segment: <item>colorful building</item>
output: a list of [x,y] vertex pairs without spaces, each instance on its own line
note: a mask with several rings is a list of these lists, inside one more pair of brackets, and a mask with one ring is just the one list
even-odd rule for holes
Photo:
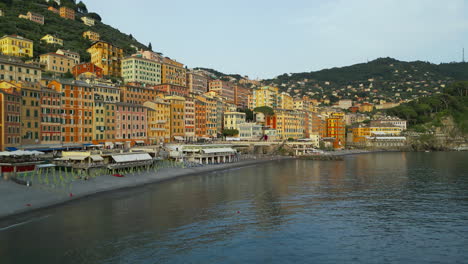
[[122,77],[125,83],[136,83],[154,85],[161,84],[161,63],[143,58],[139,57],[131,56],[132,57],[127,57],[122,60]]
[[374,105],[369,103],[362,103],[359,107],[359,111],[362,112],[372,112],[374,109]]
[[100,40],[100,34],[96,32],[90,31],[86,31],[82,34],[84,39],[85,38],[86,38],[90,40],[91,41],[95,42]]
[[41,111],[40,116],[41,120],[40,125],[40,138],[41,144],[57,144],[61,143],[62,120],[61,93],[47,87],[41,87],[41,97],[40,101]]
[[42,91],[40,83],[25,83],[19,83],[18,86],[21,90],[22,103],[21,112],[21,134],[22,144],[28,145],[33,144],[40,144],[41,118],[41,93]]
[[264,86],[253,90],[253,92],[250,109],[253,109],[257,107],[266,106],[273,108],[277,108],[278,106],[278,102],[279,90],[277,87],[269,86]]
[[184,112],[185,132],[185,136],[184,136],[186,141],[191,142],[196,141],[195,124],[196,119],[194,98],[186,98],[184,107]]
[[4,81],[0,81],[0,149],[5,150],[10,147],[18,147],[21,143],[21,131],[20,133],[21,125],[21,95],[19,87],[14,84]]
[[59,12],[60,17],[64,18],[65,19],[75,20],[75,11],[73,9],[66,7],[60,7]]
[[148,108],[148,126],[147,130],[148,140],[150,144],[155,144],[166,143],[170,142],[171,138],[170,128],[171,116],[171,108],[170,103],[166,102],[161,98],[156,98],[154,101],[150,102],[149,101],[144,103],[144,106]]
[[75,61],[75,65],[80,63],[80,57],[79,53],[68,50],[60,49],[59,49],[55,52],[58,54],[63,55],[72,59]]
[[85,25],[90,26],[94,26],[95,24],[95,20],[91,18],[84,16],[85,17],[81,17],[81,19]]
[[234,104],[238,107],[243,109],[248,108],[249,104],[248,99],[251,95],[252,94],[252,90],[248,88],[244,87],[240,85],[236,85],[235,88],[235,99]]
[[273,116],[266,116],[266,121],[265,125],[276,130],[279,139],[287,139],[291,138],[295,139],[304,138],[304,113],[299,111],[280,109],[274,109],[275,112]]
[[184,119],[185,113],[185,98],[178,96],[166,96],[165,99],[170,105],[170,138],[172,142],[172,140],[181,141],[185,140],[185,123]]
[[207,131],[207,105],[206,100],[202,100],[201,98],[197,97],[194,98],[195,106],[195,134],[196,138],[207,138],[209,137]]
[[202,94],[208,91],[208,78],[202,71],[198,70],[191,70],[187,72],[187,84],[190,93],[201,94]]
[[108,76],[121,77],[121,61],[123,57],[123,50],[107,42],[102,41],[98,41],[93,43],[91,47],[86,51],[91,54],[91,62],[97,66],[103,69],[104,76]]
[[103,78],[103,72],[102,68],[99,67],[92,63],[80,63],[82,64],[75,65],[72,69],[72,73],[76,79],[77,78],[82,74],[86,73],[90,73],[96,76],[96,78]]
[[19,17],[19,18],[26,19],[39,24],[44,25],[44,16],[42,16],[42,15],[30,12],[29,12],[25,15],[20,14]]
[[60,11],[52,6],[49,6],[47,9],[52,12],[56,14],[60,15]]
[[161,93],[165,95],[171,95],[182,96],[186,97],[189,96],[189,88],[188,88],[185,86],[176,85],[170,84],[160,84],[154,86],[154,89]]
[[6,55],[20,57],[33,57],[33,41],[20,36],[14,35],[6,35],[1,38],[0,39],[0,50],[3,55]]
[[295,109],[294,105],[294,101],[292,97],[287,93],[286,92],[282,92],[282,93],[278,95],[278,108],[289,110],[291,110]]
[[161,77],[161,83],[164,84],[171,84],[181,86],[185,86],[187,85],[186,80],[186,69],[185,69],[183,64],[169,58],[164,57],[166,58],[163,58]]
[[150,87],[136,86],[129,85],[125,85],[125,86],[120,87],[120,92],[121,102],[132,104],[143,105],[145,102],[150,101],[154,101],[161,93],[158,91]]
[[23,62],[19,59],[6,56],[0,56],[0,80],[19,82],[25,81],[30,82],[40,82],[42,75],[42,71],[40,66],[36,64],[31,64]]
[[71,73],[75,64],[75,60],[66,56],[55,53],[46,53],[48,54],[44,54],[40,55],[40,63],[45,66],[45,71],[57,73],[61,73],[61,74],[69,72]]
[[209,91],[211,91],[215,92],[220,96],[224,98],[229,103],[235,103],[235,84],[230,82],[219,80],[213,80],[209,82]]
[[[105,115],[105,132],[104,130],[105,143],[104,141],[105,146],[113,146],[116,138],[116,124],[117,126],[116,117],[116,107],[115,103],[111,103],[104,101]],[[96,143],[102,143],[102,141],[98,142],[93,142]]]
[[49,82],[48,87],[62,94],[62,111],[63,115],[62,117],[63,121],[62,128],[62,142],[67,143],[91,143],[93,138],[93,105],[94,101],[93,96],[93,87],[87,83],[82,81],[71,81],[65,80],[57,81],[56,80]]
[[240,130],[240,125],[246,122],[246,114],[242,112],[224,112],[224,119],[223,117],[224,123],[224,129],[229,129]]
[[54,36],[50,34],[48,34],[41,38],[41,42],[42,41],[45,43],[53,45],[58,45],[63,46],[63,40]]
[[116,142],[124,142],[132,146],[136,144],[138,145],[147,144],[147,108],[142,105],[137,105],[125,103],[116,103]]
[[344,148],[346,143],[346,134],[345,121],[343,117],[341,116],[332,116],[326,119],[327,129],[327,137],[332,138],[334,138],[334,142],[333,144],[334,148]]

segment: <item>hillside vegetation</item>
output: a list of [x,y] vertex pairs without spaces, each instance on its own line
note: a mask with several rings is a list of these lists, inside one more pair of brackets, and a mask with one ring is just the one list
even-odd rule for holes
[[[89,30],[99,33],[101,36],[101,40],[107,41],[119,47],[123,48],[127,56],[135,51],[132,45],[138,48],[148,48],[132,37],[114,28],[99,21],[100,15],[93,13],[87,13],[86,7],[83,3],[77,4],[70,0],[62,0],[63,4],[77,10],[75,21],[62,18],[58,15],[46,9],[50,4],[42,0],[31,0],[27,1],[15,0],[0,0],[0,8],[4,11],[5,15],[0,18],[0,36],[14,34],[19,35],[34,41],[34,56],[36,57],[44,53],[56,51],[59,46],[40,44],[40,39],[47,34],[51,34],[65,41],[63,48],[71,50],[79,53],[84,61],[89,60],[89,54],[85,51],[91,45],[90,41],[82,37],[82,33]],[[41,25],[25,19],[18,18],[18,14],[25,14],[29,11],[40,14],[45,17],[45,25]],[[96,19],[96,25],[92,27],[84,25],[80,19],[84,14]]]
[[401,61],[391,58],[380,58],[369,62],[357,64],[345,67],[320,70],[321,71],[288,74],[284,74],[272,79],[263,81],[264,85],[274,85],[294,95],[308,95],[317,99],[329,99],[332,103],[342,99],[352,99],[356,101],[378,102],[382,100],[398,102],[402,100],[414,99],[423,96],[429,96],[437,93],[456,80],[468,80],[468,63],[445,63],[439,65],[421,61],[407,62]]
[[388,110],[387,113],[408,120],[410,128],[415,130],[418,132],[424,132],[443,126],[443,120],[448,117],[452,118],[459,129],[464,134],[468,134],[468,82],[456,82],[445,89],[443,93],[428,97],[424,97],[401,105],[397,107]]

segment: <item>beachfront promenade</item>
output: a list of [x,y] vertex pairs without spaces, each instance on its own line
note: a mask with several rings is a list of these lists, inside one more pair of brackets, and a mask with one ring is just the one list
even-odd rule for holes
[[12,181],[6,181],[0,180],[0,196],[2,200],[0,204],[0,219],[10,216],[56,205],[64,203],[95,194],[146,185],[152,183],[173,179],[178,177],[206,173],[210,173],[215,171],[252,165],[273,160],[288,159],[292,157],[270,156],[249,160],[245,160],[234,163],[219,164],[200,167],[184,168],[163,168],[156,171],[142,171],[127,175],[121,178],[114,177],[110,175],[104,175],[92,178],[88,180],[77,180],[72,182],[70,188],[60,189],[55,189],[49,188],[39,185],[34,185],[30,187],[18,184]]

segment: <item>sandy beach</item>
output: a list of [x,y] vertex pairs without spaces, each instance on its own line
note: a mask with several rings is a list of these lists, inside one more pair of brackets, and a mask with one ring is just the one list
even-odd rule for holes
[[114,177],[110,175],[103,175],[86,181],[82,180],[74,181],[70,191],[64,190],[57,190],[42,188],[35,186],[29,187],[10,181],[0,181],[0,194],[2,201],[0,204],[0,220],[41,209],[59,205],[82,198],[102,193],[146,185],[173,179],[179,177],[207,173],[252,165],[261,163],[294,158],[275,156],[241,161],[234,163],[221,164],[190,168],[165,168],[161,169],[156,172],[147,172],[137,173],[120,178]]

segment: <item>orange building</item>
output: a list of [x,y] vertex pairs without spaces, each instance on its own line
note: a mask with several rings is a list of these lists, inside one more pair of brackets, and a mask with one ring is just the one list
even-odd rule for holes
[[75,11],[73,9],[66,7],[62,7],[59,9],[59,13],[61,17],[66,19],[75,20]]
[[189,88],[184,86],[169,84],[160,84],[154,86],[154,89],[165,95],[174,95],[187,97],[189,94]]
[[21,95],[19,87],[13,84],[4,81],[0,81],[0,149],[5,150],[9,147],[18,147],[21,143],[21,131],[20,133],[21,125]]
[[248,108],[248,99],[252,94],[252,90],[248,88],[238,85],[236,85],[235,88],[235,97],[234,104],[238,107],[243,109]]
[[55,90],[46,87],[42,87],[40,102],[41,104],[41,114],[40,116],[41,120],[40,127],[41,125],[40,136],[41,144],[57,144],[61,142],[62,119],[61,98],[61,94]]
[[93,132],[93,97],[93,87],[86,82],[78,81],[72,81],[64,80],[60,81],[53,81],[49,82],[48,87],[62,93],[62,116],[63,120],[62,131],[62,137],[61,141],[67,143],[88,143],[92,142]]
[[196,98],[194,99],[195,105],[195,134],[196,138],[208,137],[207,130],[207,104],[205,100],[201,100],[200,98]]
[[161,96],[162,93],[150,87],[137,86],[125,85],[120,88],[120,96],[121,102],[133,104],[142,105],[146,102],[149,101],[153,101],[157,98]]
[[235,103],[235,86],[233,83],[225,81],[219,80],[213,80],[209,82],[209,91],[213,91],[215,92],[222,97],[225,98],[228,103]]
[[102,78],[103,76],[103,72],[102,68],[99,67],[92,63],[80,63],[82,64],[75,65],[72,69],[72,73],[76,79],[79,75],[80,75],[84,73],[90,73],[95,74],[97,78]]
[[173,140],[178,141],[185,140],[185,124],[184,120],[185,110],[185,98],[178,96],[168,96],[164,99],[170,103],[170,137],[171,141]]
[[165,57],[163,59],[161,75],[161,83],[164,84],[172,84],[182,86],[187,86],[186,75],[186,69],[184,68],[184,64],[178,62],[169,58]]
[[329,117],[331,118],[327,118],[326,122],[327,126],[327,137],[334,138],[335,138],[334,143],[334,148],[344,148],[345,146],[346,135],[345,126],[345,122],[344,118],[340,117]]
[[98,41],[90,45],[92,46],[86,50],[91,56],[91,62],[97,66],[103,69],[103,75],[108,76],[121,77],[121,61],[123,57],[123,51],[122,49],[111,44],[107,42],[102,41]]
[[47,9],[52,12],[60,15],[60,11],[57,9],[51,6],[50,5]]

